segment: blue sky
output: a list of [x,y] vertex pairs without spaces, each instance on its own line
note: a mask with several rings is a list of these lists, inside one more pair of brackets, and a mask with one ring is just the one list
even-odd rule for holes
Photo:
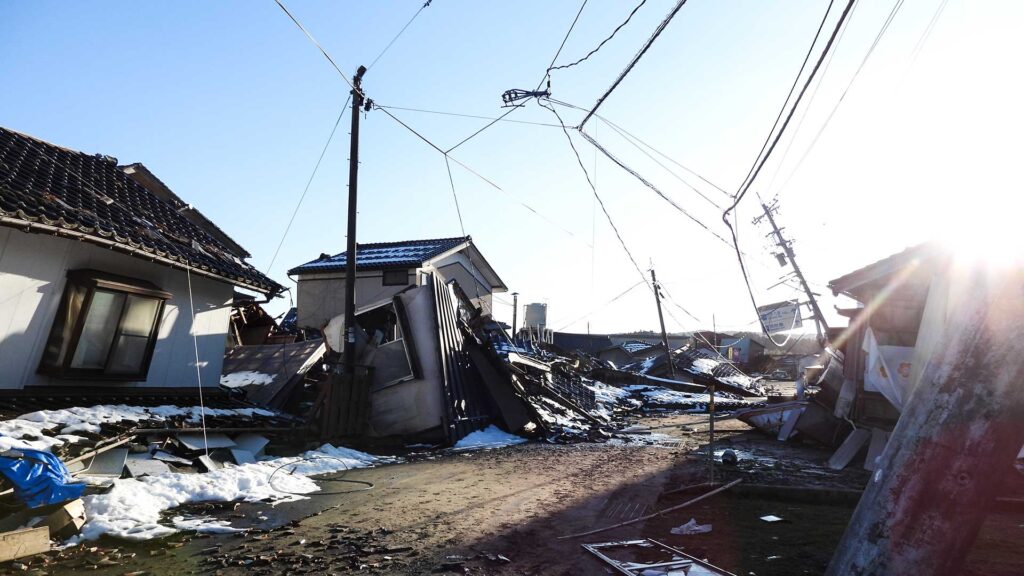
[[[344,246],[349,121],[346,116],[274,266],[266,269],[347,94],[348,86],[272,0],[238,2],[23,2],[0,0],[0,124],[67,147],[117,156],[122,163],[142,162],[254,254],[251,262],[288,286],[285,270]],[[781,198],[781,215],[809,277],[819,290],[830,279],[929,237],[946,226],[985,217],[949,200],[971,187],[972,207],[1002,200],[1008,169],[1018,152],[1020,82],[1004,71],[1020,69],[1020,6],[1012,2],[977,4],[951,0],[918,54],[915,49],[941,0],[906,2],[822,137],[791,179],[790,173],[839,98],[893,5],[889,2],[860,0],[803,121],[795,125],[753,190]],[[656,327],[652,295],[638,288],[609,306],[603,304],[640,280],[599,209],[560,128],[501,122],[461,147],[452,155],[502,187],[501,192],[454,164],[452,168],[466,230],[521,302],[547,301],[552,327],[596,332]],[[773,122],[828,2],[791,0],[776,2],[690,0],[600,113],[730,192],[739,185]],[[579,8],[578,2],[485,2],[434,0],[365,77],[365,92],[379,104],[490,116],[500,115],[502,91],[536,86]],[[672,307],[669,330],[709,327],[712,315],[725,328],[748,326],[755,319],[731,250],[573,136],[625,241],[645,271],[652,261],[674,300],[701,319],[699,323]],[[461,235],[443,157],[379,111],[370,111],[362,123],[359,242]],[[286,3],[348,74],[370,63],[422,3],[291,1]],[[589,108],[675,3],[649,0],[611,42],[579,67],[552,72],[552,97]],[[726,234],[718,210],[597,120],[587,131],[718,233]],[[752,195],[739,209],[741,244],[749,256],[759,302],[793,297],[786,287],[768,290],[781,274],[762,238],[767,229],[749,224],[758,207]],[[560,64],[583,56],[625,18],[633,3],[590,0],[562,53]],[[395,114],[442,147],[451,146],[480,127],[485,121],[395,110]],[[532,102],[509,118],[550,123],[554,115]],[[719,205],[724,194],[677,170]],[[558,110],[570,125],[582,119],[579,111]],[[494,314],[508,321],[512,309],[498,302]]]

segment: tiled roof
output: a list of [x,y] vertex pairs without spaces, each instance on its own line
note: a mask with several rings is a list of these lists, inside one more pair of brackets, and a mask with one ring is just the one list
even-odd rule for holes
[[[461,237],[379,243],[359,244],[356,256],[356,270],[371,270],[414,267],[470,241],[470,236]],[[347,251],[333,256],[327,255],[289,270],[288,274],[304,274],[341,271],[346,269]]]
[[73,151],[0,127],[0,224],[30,231],[75,237],[178,268],[186,268],[264,293],[279,292],[282,287],[247,263],[216,239],[123,172],[113,158]]
[[621,343],[621,347],[628,352],[632,354],[646,350],[655,346],[654,344],[638,340],[632,340]]

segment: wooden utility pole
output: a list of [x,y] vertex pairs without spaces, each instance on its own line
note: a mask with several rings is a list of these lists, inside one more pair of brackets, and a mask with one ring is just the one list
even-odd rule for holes
[[352,386],[356,365],[355,344],[356,340],[355,303],[356,268],[356,231],[359,133],[359,117],[364,101],[364,96],[361,90],[361,80],[366,71],[365,66],[360,66],[353,79],[351,133],[348,197],[348,212],[347,231],[344,332],[345,336],[344,353],[344,373],[349,379],[348,383]]
[[796,260],[794,252],[792,248],[792,243],[784,238],[781,230],[777,225],[774,219],[773,214],[774,206],[770,207],[762,202],[762,207],[767,218],[773,230],[772,235],[775,236],[777,244],[784,252],[789,261],[792,265],[797,276],[808,298],[812,311],[815,317],[815,325],[817,332],[817,337],[820,345],[824,345],[825,339],[822,328],[822,326],[827,334],[828,327],[824,317],[819,307],[814,294],[811,290]]
[[674,363],[669,344],[662,311],[660,295],[660,287],[656,279],[655,271],[652,267],[650,271],[660,324],[663,345],[666,351],[669,369],[669,377],[675,379]]
[[[1013,474],[1013,462],[1024,441],[1024,344],[1019,331],[1024,322],[1024,269],[992,273],[980,268],[968,271],[948,270],[948,301],[940,312],[949,319],[925,366],[922,376],[908,396],[899,420],[854,513],[826,574],[833,576],[875,574],[929,576],[959,574],[981,526],[1007,476]],[[934,281],[932,290],[943,282]]]
[[518,301],[518,292],[512,292],[513,302],[512,330],[512,337],[514,342],[516,336],[517,321]]

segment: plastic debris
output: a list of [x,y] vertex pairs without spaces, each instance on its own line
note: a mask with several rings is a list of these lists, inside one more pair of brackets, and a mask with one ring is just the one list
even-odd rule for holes
[[697,523],[695,519],[691,518],[687,523],[671,529],[670,532],[675,535],[687,535],[709,533],[712,531],[712,524],[702,525]]

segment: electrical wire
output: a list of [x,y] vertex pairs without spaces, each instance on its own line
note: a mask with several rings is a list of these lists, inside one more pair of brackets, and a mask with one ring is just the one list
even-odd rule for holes
[[[317,456],[305,457],[299,460],[285,463],[274,469],[269,476],[267,482],[269,487],[274,490],[286,494],[305,496],[320,496],[337,495],[357,492],[368,491],[376,487],[372,482],[348,479],[344,478],[350,469],[345,461],[339,458],[325,455],[326,456]],[[333,460],[342,464],[343,468],[341,477],[329,478],[319,478],[318,481],[323,482],[332,482],[356,484],[366,486],[364,488],[342,491],[331,491],[327,492],[319,491],[311,493],[302,492],[302,493],[286,490],[273,485],[273,480],[280,470],[290,466],[292,467],[288,474],[294,475],[296,467],[305,462],[311,462],[316,460]]]
[[815,146],[833,118],[862,70],[878,45],[903,4],[904,0],[897,0],[878,33],[843,92],[808,146],[781,187],[785,188],[793,177],[797,173],[808,156]]
[[462,217],[457,194],[453,179],[448,155],[446,154],[444,157],[450,184],[461,230],[462,236],[466,236],[466,233]]
[[350,87],[355,92],[365,96],[361,90],[356,88],[352,82],[348,77],[340,68],[334,60],[326,50],[285,6],[280,0],[274,0],[275,2],[293,22],[321,52],[342,78]]
[[369,71],[391,47],[416,19],[424,9],[430,6],[432,0],[427,0],[415,13],[410,19],[375,58],[367,68]]
[[[739,262],[739,270],[743,277],[743,282],[746,286],[746,291],[750,296],[756,315],[758,310],[758,305],[751,282],[750,276],[746,270],[746,265],[743,261],[743,255],[739,248],[739,242],[735,228],[729,220],[729,213],[733,211],[749,190],[763,167],[774,150],[797,109],[800,105],[800,101],[813,81],[822,62],[835,42],[856,0],[849,0],[828,40],[817,59],[799,94],[772,142],[760,162],[756,160],[754,164],[757,168],[752,167],[751,176],[745,180],[730,207],[722,214],[722,218],[732,237],[732,243],[736,253],[736,258]],[[773,344],[780,345],[772,337],[758,313],[758,319],[761,329]],[[814,43],[810,46],[813,50]]]
[[281,238],[266,269],[269,274],[274,265],[282,247],[315,177],[344,115],[349,106],[351,99],[351,94],[350,94],[337,118],[310,176],[291,215]]
[[547,107],[556,117],[562,125],[563,131],[582,171],[596,199],[620,243],[632,263],[642,278],[647,282],[647,277],[639,265],[626,244],[599,194],[591,179],[573,142],[568,130],[557,111],[552,107]]
[[656,29],[652,35],[623,71],[601,97],[597,101],[591,110],[579,125],[580,129],[584,126],[591,116],[595,114],[597,110],[606,99],[619,85],[631,71],[652,45],[686,2],[688,0],[679,0],[675,6]]
[[635,14],[646,2],[646,0],[642,0],[630,13],[625,20],[614,29],[610,35],[601,42],[593,49],[580,59],[568,64],[557,66],[549,67],[547,71],[548,75],[553,70],[566,69],[577,65],[586,60],[597,52],[619,32],[623,27],[627,25]]
[[937,8],[927,26],[912,51],[911,63],[910,67],[914,67],[913,66],[928,40],[934,28],[946,7],[949,0],[941,0]]
[[711,229],[700,220],[691,214],[654,185],[609,152],[587,133],[580,128],[579,132],[584,138],[611,161],[630,174],[668,203],[679,212],[691,220],[702,228],[725,244],[731,247],[729,241]]
[[[801,77],[811,56],[834,4],[834,0],[830,0],[829,4],[810,45],[796,76],[773,124],[767,135],[763,144],[746,176],[737,191],[736,196],[741,196],[745,192],[744,187],[756,177],[755,169],[760,170],[758,163],[772,139],[774,133],[787,108]],[[790,114],[795,110],[798,99],[791,109]]]
[[[741,187],[732,204],[722,215],[723,221],[729,229],[735,251],[749,296],[756,313],[757,305],[753,292],[749,277],[738,242],[737,229],[729,221],[729,213],[733,211],[747,192],[780,140],[803,96],[812,82],[824,59],[832,47],[856,0],[849,0],[837,22],[827,42],[804,84],[799,94],[792,105],[785,121],[781,126],[770,146],[759,162],[755,160],[756,169],[752,168],[751,175]],[[759,315],[759,322],[763,331],[774,344],[775,343]]]
[[[592,246],[571,232],[529,205],[523,202],[491,180],[485,177],[467,165],[447,153],[419,132],[390,112],[388,109],[380,108],[384,113],[404,128],[412,133],[432,148],[440,153],[451,161],[457,164],[486,183],[510,197],[521,206],[546,222],[589,247]],[[375,110],[378,107],[374,105]]]
[[[594,117],[600,120],[637,148],[637,143],[691,174],[718,191],[731,198],[731,194],[703,176],[660,151],[616,123],[601,115],[595,113]],[[545,100],[555,104],[590,113],[588,109],[546,96]],[[717,207],[721,208],[718,204],[706,197],[688,182],[672,172],[681,181]],[[671,172],[667,167],[658,162],[660,166]]]
[[378,108],[440,115],[465,118],[489,120],[540,126],[559,128],[559,124],[500,118],[451,112],[413,108],[383,105],[374,103],[374,106]]
[[638,282],[617,295],[610,300],[596,308],[593,309],[584,315],[577,318],[567,323],[563,324],[554,331],[559,332],[591,316],[597,312],[605,308],[625,296],[639,286],[646,283],[646,279]]
[[[456,149],[505,118],[516,110],[522,107],[517,105],[512,107],[506,112],[499,117],[492,120],[488,123],[453,146],[444,151],[445,155]],[[550,69],[559,56],[579,19],[582,12],[586,5],[588,0],[583,1],[552,60],[548,67]],[[540,81],[534,91],[539,91],[544,84],[545,80],[549,80],[549,75],[547,71]]]

